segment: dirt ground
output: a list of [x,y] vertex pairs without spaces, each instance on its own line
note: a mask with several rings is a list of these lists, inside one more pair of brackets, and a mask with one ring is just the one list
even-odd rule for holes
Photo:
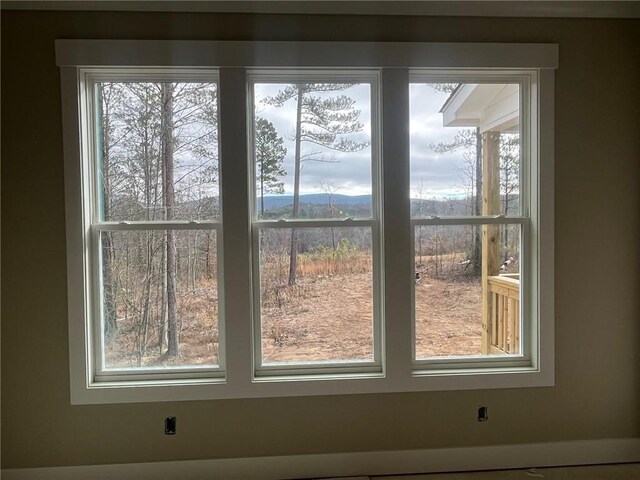
[[443,280],[430,278],[425,276],[416,286],[416,356],[420,358],[432,356],[465,355],[472,355],[481,354],[481,312],[482,307],[480,279],[472,281],[464,277],[454,280]]
[[[267,363],[352,360],[372,360],[373,346],[371,272],[333,275],[311,275],[300,277],[296,287],[284,287],[282,305],[264,305],[262,311],[262,343],[263,361]],[[474,283],[463,276],[448,280],[432,278],[424,274],[416,286],[416,352],[418,358],[436,356],[480,354],[481,326],[481,288],[478,278]],[[120,338],[107,349],[108,365],[115,367],[134,367],[140,365],[192,365],[217,363],[217,323],[210,320],[217,317],[217,303],[215,283],[210,283],[180,302],[183,318],[190,317],[191,321],[183,323],[181,334],[181,356],[170,360],[158,356],[157,348],[151,343],[142,360],[133,356],[132,331],[123,323]],[[154,338],[150,331],[150,341]]]
[[[279,362],[325,360],[366,360],[372,358],[372,320],[371,275],[365,273],[321,278],[306,278],[299,280],[303,291],[302,298],[281,308],[275,307],[263,309],[263,361],[268,362]],[[416,350],[418,358],[434,356],[480,354],[481,324],[481,290],[479,282],[473,283],[465,279],[447,280],[434,279],[424,276],[416,286]]]
[[302,277],[298,282],[302,290],[300,298],[290,300],[288,304],[281,308],[277,307],[264,308],[262,313],[263,325],[263,362],[280,362],[324,360],[369,360],[373,358],[371,274],[362,274],[337,275],[329,277]]

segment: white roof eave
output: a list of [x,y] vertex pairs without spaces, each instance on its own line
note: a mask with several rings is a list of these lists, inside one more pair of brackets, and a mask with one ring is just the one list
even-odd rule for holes
[[519,89],[517,84],[463,84],[452,93],[441,110],[443,117],[443,127],[479,127],[481,131],[512,131],[519,124]]

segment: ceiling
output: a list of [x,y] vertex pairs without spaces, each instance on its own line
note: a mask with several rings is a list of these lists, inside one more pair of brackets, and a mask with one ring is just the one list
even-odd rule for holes
[[154,11],[187,12],[264,13],[398,15],[451,16],[547,17],[600,18],[640,18],[640,1],[573,1],[555,0],[533,1],[510,1],[424,0],[404,1],[376,0],[372,1],[362,0],[320,0],[316,1],[278,0],[182,0],[166,0],[162,1],[148,0],[136,0],[122,1],[104,0],[100,1],[92,0],[3,0],[0,5],[3,10],[73,10],[96,11]]

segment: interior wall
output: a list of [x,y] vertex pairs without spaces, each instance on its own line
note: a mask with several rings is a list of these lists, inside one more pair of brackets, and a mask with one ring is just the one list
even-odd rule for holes
[[[2,19],[2,278],[2,467],[7,468],[274,455],[429,448],[640,436],[640,301],[640,87],[640,22],[636,20],[382,17],[146,13],[36,12],[2,11]],[[69,400],[67,307],[66,268],[60,82],[54,56],[55,38],[398,41],[549,42],[560,44],[560,66],[556,78],[556,387],[542,388],[134,404],[71,406]],[[163,435],[163,419],[170,414],[179,418],[179,435],[169,437]],[[490,406],[490,422],[475,422],[476,407],[481,403]]]

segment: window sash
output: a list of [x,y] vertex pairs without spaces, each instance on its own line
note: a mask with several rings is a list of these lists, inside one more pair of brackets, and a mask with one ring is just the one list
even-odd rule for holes
[[537,131],[532,131],[535,100],[535,87],[538,83],[538,71],[534,69],[496,69],[489,71],[485,69],[446,69],[438,70],[422,68],[415,68],[409,70],[409,84],[432,83],[475,83],[479,84],[502,83],[519,84],[519,120],[520,154],[519,177],[519,215],[438,216],[422,217],[412,215],[410,220],[411,242],[411,251],[415,254],[415,226],[476,225],[521,225],[520,250],[520,306],[521,354],[504,356],[492,355],[434,357],[420,360],[416,356],[416,309],[415,282],[411,288],[412,367],[415,375],[461,370],[472,368],[487,371],[508,367],[518,367],[532,364],[534,351],[539,338],[533,332],[539,328],[539,319],[532,309],[533,297],[539,295],[538,286],[535,281],[538,272],[532,269],[536,243],[531,237],[531,182],[533,178],[531,168],[531,159],[535,157],[532,148],[532,135],[537,135]]
[[[222,232],[222,199],[219,193],[220,213],[217,220],[105,221],[101,219],[100,204],[98,137],[100,131],[96,100],[98,92],[97,84],[102,82],[125,83],[155,83],[160,82],[215,83],[219,97],[219,75],[216,69],[190,69],[127,67],[109,67],[104,68],[83,68],[78,71],[84,130],[83,168],[87,180],[84,186],[87,194],[84,198],[84,209],[88,213],[86,239],[89,254],[86,265],[87,299],[87,309],[90,319],[87,323],[87,338],[91,339],[88,362],[90,372],[89,382],[146,381],[164,381],[205,378],[220,378],[225,376],[224,269],[223,265],[224,255]],[[199,231],[205,230],[216,231],[216,252],[218,303],[218,365],[200,366],[195,365],[166,367],[106,368],[103,336],[104,324],[102,258],[100,233],[111,231],[156,231],[160,230]],[[220,146],[218,141],[218,164],[220,161]],[[220,176],[218,182],[220,192],[222,182]]]
[[345,360],[297,362],[297,361],[277,363],[263,363],[262,354],[261,280],[260,267],[260,234],[261,230],[293,227],[277,221],[278,226],[259,227],[254,225],[252,229],[252,250],[253,254],[252,271],[253,310],[254,316],[253,330],[254,362],[254,374],[259,377],[273,376],[333,373],[356,373],[381,372],[383,367],[382,340],[383,325],[382,320],[382,285],[381,274],[380,233],[375,221],[363,221],[358,225],[349,224],[345,225],[338,222],[313,221],[304,225],[305,227],[318,228],[365,226],[371,228],[372,254],[372,336],[373,360]]
[[464,216],[458,217],[454,216],[446,217],[448,216],[415,217],[411,218],[411,227],[420,226],[457,225],[491,225],[514,224],[524,224],[529,221],[529,217],[515,216],[493,215],[495,216]]
[[[253,289],[253,337],[254,375],[258,377],[290,375],[381,372],[382,368],[382,339],[381,290],[380,215],[380,130],[379,71],[360,71],[332,69],[322,70],[287,69],[275,70],[247,69],[247,81],[249,92],[247,106],[251,123],[250,133],[249,162],[251,220]],[[359,219],[290,219],[268,220],[258,219],[256,180],[255,140],[254,136],[256,123],[255,84],[332,83],[347,83],[368,84],[370,89],[371,149],[371,218]],[[372,290],[373,316],[372,321],[373,359],[369,361],[321,361],[280,363],[276,364],[264,363],[262,357],[262,330],[260,268],[260,231],[265,229],[326,228],[332,227],[367,227],[371,228],[372,248]]]
[[[247,69],[248,101],[248,110],[251,121],[249,132],[249,164],[252,249],[253,335],[254,376],[258,377],[290,375],[382,372],[383,359],[382,346],[382,323],[381,236],[380,229],[381,205],[380,116],[380,70],[363,70],[359,71],[330,68],[321,70],[317,69],[290,69]],[[256,181],[255,136],[256,115],[255,96],[255,84],[331,83],[335,82],[365,84],[370,85],[371,157],[371,218],[359,219],[292,219],[264,220],[258,218]],[[372,248],[372,311],[373,359],[369,361],[323,361],[280,363],[276,364],[262,363],[262,334],[260,256],[260,231],[265,229],[326,228],[331,227],[367,227],[371,228]]]
[[507,355],[499,354],[438,356],[426,358],[417,358],[416,349],[417,336],[416,331],[416,306],[415,281],[412,285],[411,294],[412,363],[414,374],[419,375],[434,371],[442,372],[473,368],[488,371],[498,368],[513,367],[523,367],[532,363],[535,340],[532,334],[532,330],[539,327],[538,320],[533,318],[530,307],[534,290],[530,282],[535,272],[530,271],[531,260],[529,250],[534,243],[530,238],[531,232],[530,220],[526,218],[512,218],[510,222],[506,222],[502,219],[493,217],[485,217],[485,221],[475,221],[483,218],[465,217],[466,222],[462,222],[457,219],[438,219],[433,223],[425,223],[424,219],[416,221],[412,218],[411,235],[412,252],[415,256],[415,226],[470,225],[521,225],[520,242],[520,296],[519,307],[520,329],[520,353]]
[[[92,322],[88,322],[93,342],[93,359],[94,381],[99,382],[109,380],[127,379],[132,380],[176,379],[187,378],[185,374],[191,374],[195,378],[224,376],[226,359],[225,353],[224,288],[224,260],[221,223],[215,224],[210,228],[195,227],[181,223],[179,228],[173,228],[173,222],[163,224],[149,223],[134,229],[122,224],[107,226],[117,228],[106,228],[102,225],[92,226],[89,235],[90,261],[88,266],[89,270],[88,278],[89,288],[92,293],[90,301]],[[196,365],[160,367],[105,368],[105,354],[103,334],[104,330],[104,306],[102,264],[101,232],[110,231],[135,231],[139,232],[169,230],[200,231],[205,230],[216,231],[216,273],[218,296],[218,313],[217,317],[218,341],[218,365],[200,366]]]
[[252,225],[254,229],[279,228],[306,228],[355,227],[377,227],[379,221],[371,219],[348,219],[293,219],[267,220],[253,221]]
[[[100,185],[99,156],[98,152],[99,144],[97,140],[100,133],[97,99],[98,92],[97,83],[159,83],[163,82],[186,83],[211,83],[216,85],[219,106],[220,89],[219,73],[217,69],[207,68],[198,68],[124,67],[107,67],[99,68],[92,68],[82,68],[78,71],[79,81],[84,99],[83,103],[86,129],[85,136],[87,171],[89,178],[88,192],[89,196],[89,203],[88,210],[91,216],[91,225],[97,224],[128,223],[134,224],[167,222],[162,220],[142,222],[138,221],[106,221],[102,219],[101,205],[102,201]],[[221,177],[219,177],[218,184],[220,212],[217,220],[203,220],[204,223],[222,222],[221,187]],[[219,141],[218,143],[218,166],[221,159]],[[181,221],[175,221],[177,225]]]
[[91,230],[102,231],[140,231],[163,230],[222,230],[222,222],[218,221],[197,221],[177,220],[175,221],[129,221],[107,222],[101,222],[91,225]]
[[531,216],[531,193],[530,189],[531,175],[531,160],[533,153],[533,149],[531,136],[532,128],[531,118],[534,113],[533,108],[536,100],[535,93],[535,88],[539,83],[539,73],[537,69],[494,69],[490,70],[484,69],[444,69],[440,70],[421,68],[415,68],[409,70],[409,85],[421,83],[472,83],[483,84],[500,83],[519,84],[519,129],[520,147],[519,184],[519,212],[517,216],[527,218]]
[[[368,84],[370,88],[371,144],[371,219],[378,220],[380,216],[381,184],[380,147],[381,130],[380,123],[380,92],[381,76],[379,70],[367,70],[357,71],[332,68],[324,69],[254,69],[248,68],[246,71],[248,91],[247,105],[251,127],[248,132],[249,150],[249,176],[251,180],[250,197],[251,221],[253,226],[267,221],[258,218],[256,182],[255,139],[256,109],[255,100],[255,85],[263,83],[281,84],[304,83],[336,83],[336,79],[341,83],[351,83]],[[293,222],[291,221],[303,221],[299,219],[285,219],[277,221]],[[315,221],[322,221],[327,219],[311,219]],[[359,218],[353,221],[363,220]]]

